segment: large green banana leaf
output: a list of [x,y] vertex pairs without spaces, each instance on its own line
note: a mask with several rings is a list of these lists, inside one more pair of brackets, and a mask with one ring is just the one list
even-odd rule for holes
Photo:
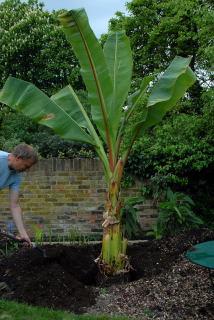
[[112,103],[112,95],[113,91],[112,82],[108,70],[103,51],[89,24],[87,15],[84,9],[80,9],[78,10],[72,10],[65,13],[59,17],[61,23],[67,39],[71,44],[81,66],[81,73],[86,86],[91,107],[92,117],[104,141],[106,142],[111,134],[112,137],[112,122],[108,120]]
[[133,129],[133,135],[136,138],[142,134],[146,129],[160,122],[168,110],[172,108],[184,94],[190,86],[194,83],[196,79],[195,75],[189,66],[192,57],[184,58],[177,56],[173,60],[152,90],[150,95],[146,107],[142,111],[142,120],[135,125]]
[[[94,141],[95,146],[94,147],[100,158],[103,163],[106,176],[107,177],[111,176],[110,175],[108,165],[108,160],[101,141],[96,132],[93,125],[90,120],[88,116],[79,99],[70,85],[69,85],[57,92],[55,95],[51,96],[51,100],[53,101],[60,107],[69,115],[71,116],[71,117],[80,127],[87,128],[87,129]],[[55,130],[55,127],[52,128]]]
[[149,84],[154,78],[154,76],[148,76],[144,78],[141,83],[140,89],[138,90],[128,97],[127,101],[128,103],[127,107],[128,107],[127,111],[125,116],[127,120],[135,109],[136,107],[143,103],[143,99],[145,98],[146,92],[148,88]]
[[78,98],[73,89],[70,85],[69,85],[50,97],[52,101],[53,101],[59,106],[63,108],[65,112],[69,114],[73,120],[75,120],[78,124],[80,126],[84,128],[88,128],[88,123],[83,113],[83,109],[85,111],[82,106],[81,103]]
[[47,96],[40,90],[30,83],[13,77],[9,77],[6,82],[3,88],[0,92],[0,102],[4,103],[16,110],[20,110],[22,112],[27,116],[39,123],[47,126],[54,129],[55,132],[62,137],[68,140],[80,141],[81,142],[88,143],[92,145],[96,145],[94,139],[83,130],[71,116],[72,113],[68,112],[67,108],[64,109],[59,105]]
[[118,128],[120,121],[121,116],[122,108],[127,97],[131,82],[133,61],[132,60],[132,54],[129,40],[124,31],[120,31],[112,34],[108,36],[107,40],[104,46],[104,53],[107,63],[113,86],[113,94],[112,107],[110,113],[110,118],[112,122],[114,133],[117,133]]

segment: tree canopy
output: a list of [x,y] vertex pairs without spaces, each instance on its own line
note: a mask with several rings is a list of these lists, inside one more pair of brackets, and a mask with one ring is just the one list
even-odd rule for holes
[[111,19],[109,23],[109,30],[125,29],[127,34],[130,38],[134,54],[134,65],[136,76],[141,77],[149,74],[155,70],[162,71],[175,55],[185,56],[192,56],[191,68],[196,72],[201,84],[210,80],[212,76],[209,71],[214,63],[214,58],[213,54],[214,46],[214,42],[212,37],[214,13],[212,0],[154,0],[134,0],[127,3],[127,8],[130,16],[126,16],[118,11],[116,17]]
[[19,0],[6,0],[0,4],[0,45],[1,49],[0,64],[0,85],[2,86],[9,75],[18,77],[32,82],[42,89],[50,94],[60,88],[70,83],[77,89],[83,88],[83,83],[79,75],[79,65],[71,47],[69,46],[61,29],[57,17],[60,12],[49,12],[43,9],[43,4],[38,2],[38,0],[28,0],[26,3]]
[[[0,45],[1,49],[0,62],[0,87],[3,86],[8,76],[14,76],[26,80],[31,81],[41,89],[50,95],[57,90],[63,87],[69,83],[76,89],[80,91],[80,99],[85,100],[84,84],[80,76],[79,65],[71,47],[68,43],[58,21],[58,16],[61,11],[57,11],[49,12],[44,9],[44,4],[36,0],[29,0],[25,2],[18,0],[6,0],[0,4]],[[34,145],[42,156],[58,156],[59,153],[64,156],[73,156],[73,151],[81,149],[82,147],[63,140],[55,136],[53,132],[40,126],[24,116],[22,116],[2,105],[0,119],[0,147],[9,152],[17,143],[24,142]]]

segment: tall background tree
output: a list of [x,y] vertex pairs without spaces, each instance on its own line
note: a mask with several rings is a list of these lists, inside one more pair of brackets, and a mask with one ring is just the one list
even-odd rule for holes
[[[214,75],[212,71],[214,63],[214,54],[213,21],[214,17],[213,0],[183,0],[179,1],[173,0],[134,0],[126,4],[130,16],[117,12],[115,17],[109,21],[109,30],[125,29],[127,34],[130,38],[134,54],[134,69],[135,79],[133,87],[138,83],[138,77],[155,72],[159,74],[175,55],[185,56],[192,55],[191,67],[197,75],[197,82],[189,89],[188,99],[179,102],[177,106],[160,125],[151,130],[135,144],[126,169],[130,173],[135,174],[143,179],[153,181],[144,193],[152,192],[153,196],[169,186],[177,190],[188,192],[194,199],[196,203],[195,211],[202,216],[209,226],[213,226],[214,206],[213,182],[214,160],[214,150],[213,146],[214,134],[214,106],[213,85]],[[140,115],[136,112],[132,121]]]
[[[50,94],[54,91],[65,86],[66,84],[71,83],[76,89],[80,89],[84,88],[83,83],[79,74],[79,66],[76,58],[73,53],[73,51],[66,41],[58,22],[57,17],[59,13],[55,11],[51,13],[43,9],[43,4],[35,0],[28,0],[26,3],[19,0],[6,0],[0,4],[0,39],[1,53],[0,60],[1,88],[9,75],[19,77],[25,80],[32,81],[40,88]],[[59,47],[61,49],[59,54]]]
[[199,79],[204,82],[211,74],[206,73],[206,77],[203,78],[203,70],[209,71],[214,62],[213,51],[214,42],[212,38],[213,22],[213,0],[183,0],[179,1],[173,0],[134,0],[127,3],[127,8],[130,15],[126,16],[120,12],[116,13],[116,17],[111,19],[109,23],[109,30],[125,29],[127,34],[130,38],[134,54],[134,71],[137,76],[141,77],[157,70],[158,72],[163,70],[170,61],[177,55],[183,56],[190,55],[192,56],[191,68],[197,73]]
[[[79,72],[79,65],[71,47],[66,40],[64,34],[60,28],[58,19],[59,11],[47,12],[44,8],[44,4],[36,0],[29,0],[25,2],[18,0],[6,0],[0,4],[0,46],[1,50],[0,61],[0,87],[2,87],[8,76],[18,77],[24,80],[31,81],[48,94],[50,94],[70,83],[75,89],[79,91],[82,102],[86,100],[85,88]],[[65,141],[54,135],[52,131],[42,127],[36,124],[29,119],[15,112],[10,110],[5,106],[1,106],[0,125],[0,148],[10,151],[17,143],[24,142],[32,144],[38,149],[41,155],[45,157],[52,156],[73,156],[76,150],[81,150],[82,146]]]

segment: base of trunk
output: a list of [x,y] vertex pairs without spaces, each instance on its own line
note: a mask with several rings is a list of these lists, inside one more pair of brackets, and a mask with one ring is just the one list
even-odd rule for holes
[[131,278],[130,276],[130,272],[128,271],[118,271],[117,274],[112,275],[108,276],[104,274],[99,272],[96,277],[96,283],[98,286],[102,286],[107,287],[112,285],[113,284],[123,284],[129,282],[130,282]]

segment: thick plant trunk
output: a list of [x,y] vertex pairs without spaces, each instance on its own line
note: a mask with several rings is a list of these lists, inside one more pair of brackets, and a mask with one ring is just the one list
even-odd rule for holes
[[124,271],[128,269],[128,259],[126,255],[127,244],[128,240],[123,237],[122,227],[121,222],[121,209],[120,190],[120,186],[121,174],[123,167],[121,167],[111,183],[110,181],[107,195],[106,208],[104,215],[104,221],[103,225],[104,229],[103,233],[102,250],[101,255],[99,259],[99,265],[101,272],[108,275],[112,275],[116,274],[121,271],[125,272]]
[[107,275],[114,275],[120,272],[128,271],[128,258],[126,255],[127,244],[128,240],[122,237],[121,226],[120,224],[112,224],[105,228],[103,237],[101,258],[100,256],[99,264],[101,272]]

